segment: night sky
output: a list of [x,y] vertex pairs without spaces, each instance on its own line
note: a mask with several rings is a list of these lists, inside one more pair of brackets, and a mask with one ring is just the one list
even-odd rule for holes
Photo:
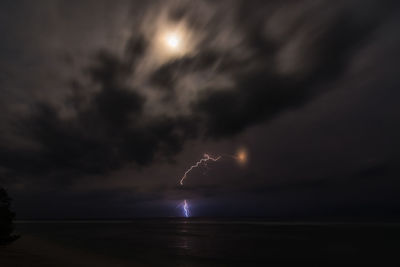
[[[192,216],[259,216],[275,219],[314,220],[385,220],[400,219],[400,104],[400,52],[400,7],[397,1],[350,0],[266,1],[61,1],[10,1],[0,2],[0,184],[6,188],[13,199],[13,207],[19,219],[61,218],[126,218],[148,216],[182,216],[180,205],[185,198],[190,203]],[[241,164],[227,156],[192,171],[182,187],[178,184],[183,173],[206,153],[213,155],[235,155],[241,149],[248,152],[247,163]]]

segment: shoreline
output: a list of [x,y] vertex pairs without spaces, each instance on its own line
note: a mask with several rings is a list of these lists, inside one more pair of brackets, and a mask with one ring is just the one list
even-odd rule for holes
[[[60,245],[60,244],[31,235],[23,235],[17,240],[7,245],[0,246],[0,266],[8,267],[9,266],[14,267],[28,266],[32,267],[47,266],[57,266],[61,267],[74,266],[97,266],[101,267],[112,266],[127,266],[127,265],[115,259],[108,258],[103,255],[98,255],[68,247]],[[133,266],[141,266],[136,264]],[[131,262],[129,265],[132,266]]]

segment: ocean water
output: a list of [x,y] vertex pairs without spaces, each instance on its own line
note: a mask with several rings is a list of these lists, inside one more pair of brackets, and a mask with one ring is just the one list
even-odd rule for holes
[[[26,236],[39,240],[38,244],[55,244],[43,246],[44,253],[52,254],[51,247],[61,247],[103,259],[112,260],[124,266],[299,266],[400,266],[400,224],[316,223],[285,223],[254,220],[212,219],[208,218],[196,219],[173,219],[144,219],[120,221],[18,221],[16,231],[22,235],[21,241]],[[69,256],[71,261],[79,261],[79,256]]]

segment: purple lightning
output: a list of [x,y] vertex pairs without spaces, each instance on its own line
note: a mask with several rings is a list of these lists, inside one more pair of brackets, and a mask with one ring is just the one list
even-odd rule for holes
[[184,200],[183,205],[184,214],[187,219],[190,215],[189,209],[189,205],[188,205],[186,200]]
[[207,154],[204,154],[203,158],[201,159],[193,165],[185,172],[180,181],[180,185],[183,185],[183,182],[192,169],[197,168],[200,164],[205,163],[210,160],[215,161],[217,161],[222,157],[220,156],[214,158]]
[[[204,154],[202,158],[188,169],[184,174],[180,180],[180,185],[183,186],[183,182],[192,169],[199,167],[199,165],[203,163],[206,164],[206,162],[210,160],[213,161],[217,161],[222,157],[220,156],[214,158],[207,154]],[[187,219],[190,215],[189,206],[186,200],[187,199],[185,199],[182,206],[183,207],[184,215]]]
[[[186,178],[189,173],[195,168],[199,167],[202,163],[206,166],[208,160],[209,162],[210,160],[215,162],[222,158],[222,156],[213,157],[208,154],[205,153],[202,158],[188,169],[184,174],[180,180],[180,185],[183,186],[183,182]],[[224,158],[226,156],[235,159],[239,164],[244,165],[247,161],[247,151],[243,148],[242,148],[234,155],[224,154]],[[182,207],[183,207],[184,215],[187,219],[190,215],[189,206],[185,198],[183,202]]]

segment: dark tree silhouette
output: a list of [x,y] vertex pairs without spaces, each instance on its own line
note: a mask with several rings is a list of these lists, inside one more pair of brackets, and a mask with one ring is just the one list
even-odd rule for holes
[[11,199],[8,195],[5,189],[0,187],[0,244],[6,244],[11,242],[18,238],[17,237],[17,236],[12,234],[14,227],[13,222],[15,215],[10,209]]

